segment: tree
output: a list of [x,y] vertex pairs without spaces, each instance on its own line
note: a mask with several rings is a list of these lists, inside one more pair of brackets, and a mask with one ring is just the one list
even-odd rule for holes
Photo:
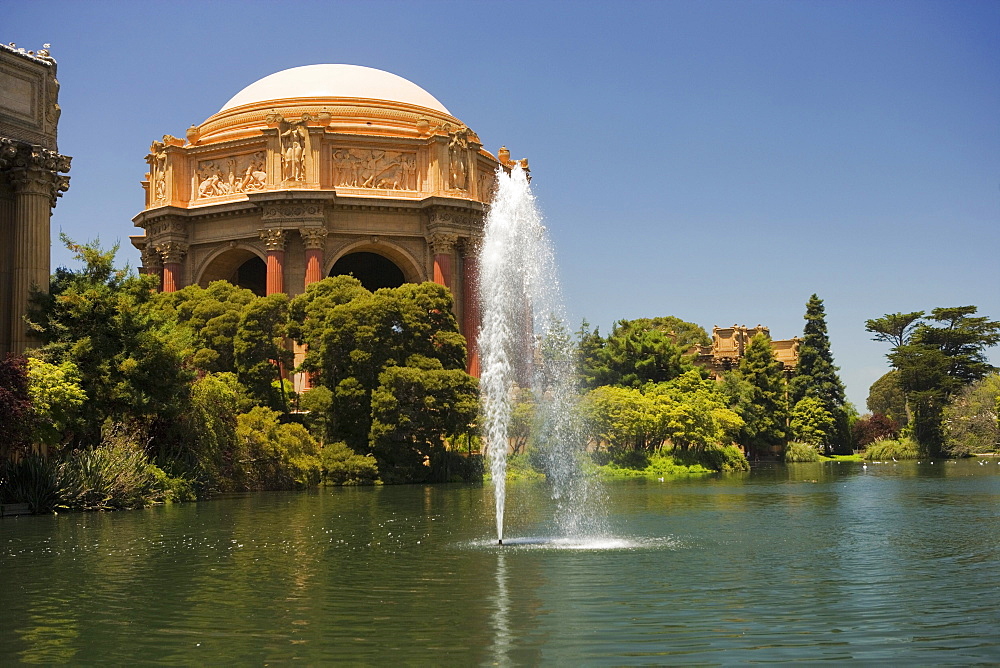
[[988,453],[1000,450],[1000,422],[997,417],[1000,412],[1000,374],[992,374],[961,389],[943,410],[944,444],[946,453],[952,456],[967,456],[973,454]]
[[[312,284],[290,306],[293,336],[310,347],[301,368],[314,374],[314,381],[328,388],[332,394],[327,430],[331,440],[343,440],[355,452],[367,452],[370,448],[373,414],[373,393],[382,386],[382,373],[393,367],[411,367],[424,370],[465,371],[465,341],[459,332],[452,308],[452,295],[447,289],[434,283],[405,284],[401,287],[368,292],[352,276],[337,276]],[[441,422],[438,428],[440,433],[448,433],[449,423]],[[475,387],[464,380],[462,387]]]
[[785,383],[782,363],[775,359],[767,336],[759,332],[752,339],[740,361],[738,374],[746,384],[732,383],[731,387],[739,388],[734,408],[745,423],[738,440],[746,449],[749,457],[755,459],[772,454],[786,442],[788,414]]
[[288,297],[283,294],[273,294],[266,297],[256,298],[245,308],[233,338],[233,352],[236,375],[251,396],[260,404],[283,413],[289,413],[287,395],[282,378],[283,373],[291,370],[293,355],[285,346],[286,323],[288,316]]
[[915,324],[920,312],[894,315],[868,322],[868,330],[877,332],[875,339],[897,343],[887,356],[895,369],[899,371],[899,384],[906,396],[913,435],[928,456],[940,454],[944,441],[942,423],[944,407],[961,388],[984,377],[997,369],[986,361],[985,349],[1000,342],[1000,322],[976,315],[976,306],[934,308],[925,321]]
[[[826,325],[823,301],[814,293],[807,302],[805,317],[806,323],[795,372],[789,384],[790,403],[794,406],[806,398],[814,398],[834,421],[834,429],[824,433],[824,446],[836,450],[844,450],[849,444],[848,414],[845,409],[846,403],[845,388],[837,373],[838,369],[834,364]],[[810,405],[802,410],[818,417],[814,407]]]
[[864,416],[857,420],[853,426],[853,436],[857,447],[865,447],[879,440],[899,438],[900,425],[890,417],[880,413],[874,413],[868,416]]
[[31,399],[33,416],[32,431],[36,442],[50,448],[56,448],[71,438],[81,418],[81,410],[87,399],[86,394],[79,384],[79,373],[75,365],[69,360],[57,366],[35,358],[28,358],[28,366],[29,394]]
[[208,373],[235,372],[234,338],[247,309],[258,297],[249,290],[235,286],[227,281],[214,281],[206,289],[194,284],[175,292],[158,294],[155,301],[158,308],[191,333],[191,344],[186,356],[195,368]]
[[790,416],[790,426],[791,436],[794,440],[823,448],[829,447],[836,435],[836,422],[834,417],[826,408],[821,400],[815,397],[809,396],[803,398],[795,404]]
[[0,466],[13,455],[27,454],[30,445],[32,405],[29,390],[29,382],[27,360],[22,355],[8,354],[0,362],[0,435]]
[[882,376],[871,385],[867,402],[867,408],[874,414],[881,414],[892,420],[900,426],[905,426],[908,421],[905,392],[900,385],[900,371],[893,369]]
[[434,474],[445,469],[434,465],[444,456],[446,436],[453,437],[468,431],[478,414],[478,399],[475,379],[461,369],[444,370],[438,363],[437,368],[390,367],[381,373],[379,385],[371,395],[372,415],[370,438],[372,450],[384,479],[388,482],[445,482]]
[[101,439],[101,428],[106,419],[136,423],[153,432],[171,423],[186,407],[192,373],[183,366],[183,345],[170,323],[152,304],[156,279],[151,276],[136,276],[128,267],[114,268],[117,246],[106,252],[97,244],[77,244],[63,235],[62,240],[84,266],[80,270],[56,269],[48,294],[35,293],[28,318],[45,345],[38,351],[38,357],[57,366],[70,361],[79,372],[79,384],[87,396],[79,432],[73,441],[82,445],[96,445]]

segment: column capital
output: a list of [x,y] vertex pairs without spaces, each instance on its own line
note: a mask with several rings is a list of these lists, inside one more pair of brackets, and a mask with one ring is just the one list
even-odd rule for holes
[[175,241],[167,241],[159,243],[155,247],[155,251],[161,255],[164,264],[176,264],[182,262],[184,256],[187,252],[189,247],[186,243]]
[[325,245],[325,241],[329,231],[324,227],[304,227],[298,229],[303,241],[304,246],[306,250],[322,250]]
[[459,237],[455,234],[439,232],[433,232],[427,236],[427,240],[431,247],[433,254],[437,255],[444,254],[448,254],[452,253]]
[[142,266],[148,270],[158,271],[162,269],[163,259],[159,251],[152,244],[148,244],[140,251]]
[[260,237],[265,243],[265,247],[268,252],[279,251],[283,251],[286,243],[286,230],[279,228],[267,228],[259,230]]
[[69,171],[71,158],[42,147],[6,138],[0,138],[0,168],[9,170],[10,179],[17,193],[31,195],[47,195],[50,199],[50,206],[55,206],[56,198],[69,189],[69,177],[59,173]]
[[482,249],[483,239],[482,235],[471,235],[460,238],[460,248],[461,252],[464,257],[477,257]]

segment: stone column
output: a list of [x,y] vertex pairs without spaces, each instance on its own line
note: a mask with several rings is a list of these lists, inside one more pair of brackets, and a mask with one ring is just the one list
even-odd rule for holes
[[158,281],[157,289],[162,290],[164,273],[163,269],[162,255],[148,242],[141,252],[143,271],[142,273],[156,277]]
[[5,174],[0,173],[0,356],[11,349],[11,316],[12,312],[11,297],[11,269],[13,265],[14,225],[14,217],[15,205],[13,189],[6,181]]
[[168,241],[157,245],[155,249],[161,256],[163,265],[162,274],[162,292],[173,293],[181,288],[182,260],[188,249],[188,244],[176,241]]
[[266,263],[266,295],[284,293],[284,260],[285,230],[278,228],[268,228],[260,231],[260,237],[264,241],[267,254]]
[[45,170],[28,168],[14,173],[15,186],[12,272],[10,279],[10,336],[11,350],[19,353],[39,342],[29,336],[24,318],[28,309],[30,295],[33,287],[47,293],[50,269],[50,216],[54,198],[52,190],[54,174]]
[[481,242],[481,237],[466,237],[463,243],[462,290],[462,332],[467,342],[467,373],[478,378],[480,374],[478,347],[478,336],[480,324],[479,296],[478,291],[478,261]]
[[453,253],[455,244],[457,240],[457,235],[444,233],[431,233],[429,240],[433,254],[433,281],[452,290],[453,284]]
[[325,241],[328,233],[325,227],[306,227],[299,230],[305,250],[305,260],[306,266],[304,282],[304,287],[323,279],[323,265]]

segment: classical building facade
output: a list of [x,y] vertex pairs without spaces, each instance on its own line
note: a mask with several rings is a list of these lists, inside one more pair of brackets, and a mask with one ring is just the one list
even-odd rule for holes
[[474,290],[477,250],[498,165],[512,166],[508,150],[502,148],[495,157],[483,148],[478,136],[421,87],[388,72],[351,65],[311,65],[278,72],[247,86],[204,122],[189,128],[184,139],[168,135],[153,143],[147,157],[146,206],[133,222],[145,232],[131,241],[141,251],[143,271],[160,275],[164,292],[224,279],[262,294],[300,294],[307,285],[330,275],[353,274],[369,289],[432,280],[449,287],[455,297],[456,316],[469,343],[470,372],[478,373],[475,336],[479,321]]
[[56,63],[50,56],[47,45],[36,52],[19,49],[14,45],[0,44],[0,353],[21,352],[35,343],[27,330],[24,318],[32,287],[47,291],[50,271],[50,216],[58,196],[68,189],[70,158],[59,154],[56,140],[59,115]]
[[[697,363],[710,370],[717,379],[725,372],[737,368],[747,346],[756,334],[761,333],[770,338],[769,328],[759,325],[753,328],[736,325],[725,328],[713,327],[711,346],[697,346]],[[786,375],[792,374],[798,361],[798,355],[801,339],[794,338],[785,340],[770,340],[771,347],[776,359],[782,363]]]

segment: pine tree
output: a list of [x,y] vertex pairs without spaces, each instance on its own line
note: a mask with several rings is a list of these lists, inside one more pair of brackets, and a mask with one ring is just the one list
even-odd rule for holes
[[789,384],[791,406],[808,397],[818,399],[826,411],[834,418],[836,426],[829,439],[835,450],[843,450],[849,445],[849,427],[844,386],[837,373],[838,369],[834,364],[826,325],[823,301],[814,293],[806,304],[804,335],[799,350],[799,357],[794,375]]

